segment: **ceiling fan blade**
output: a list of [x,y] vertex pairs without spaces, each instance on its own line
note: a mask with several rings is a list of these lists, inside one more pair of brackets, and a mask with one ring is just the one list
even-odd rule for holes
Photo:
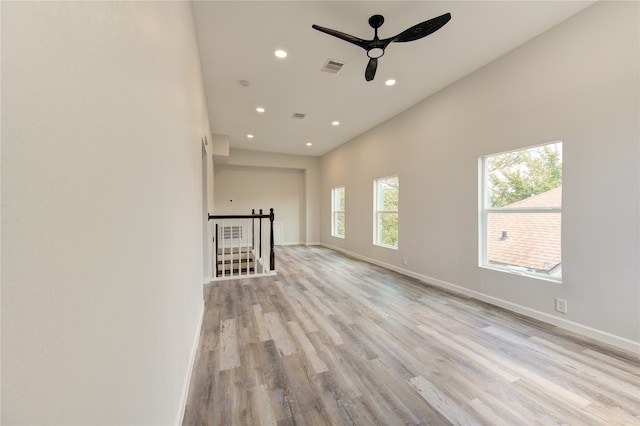
[[391,41],[396,42],[407,42],[417,40],[431,34],[439,29],[447,23],[451,18],[450,12],[423,22],[416,25],[391,38]]
[[376,73],[378,60],[377,58],[370,58],[370,59],[366,68],[365,73],[365,77],[366,81],[372,81],[374,78]]
[[369,41],[361,39],[351,35],[335,30],[323,27],[313,24],[312,27],[317,30],[341,39],[358,46],[364,49],[368,49]]

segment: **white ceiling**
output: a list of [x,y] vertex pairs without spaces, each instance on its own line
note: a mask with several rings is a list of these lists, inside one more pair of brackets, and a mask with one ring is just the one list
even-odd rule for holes
[[[553,1],[196,1],[193,5],[212,132],[230,137],[231,148],[316,156],[322,155],[417,103],[423,99],[499,57],[591,5],[594,1]],[[391,37],[416,24],[448,12],[452,13],[452,20],[438,31],[425,38],[407,43],[392,43],[379,61],[375,79],[369,83],[363,78],[368,59],[364,49],[310,28],[315,24],[350,34],[363,39],[373,39],[373,29],[367,24],[370,15],[383,14],[386,23],[378,30],[380,38]],[[320,71],[328,59],[336,59],[346,63],[338,75]],[[285,59],[275,58],[275,49],[284,49],[289,53]],[[389,77],[398,81],[395,86],[387,87],[384,83]],[[294,112],[307,114],[303,120],[292,119]],[[252,84],[245,88],[238,83],[245,79]],[[262,114],[255,112],[259,105],[267,111]],[[330,125],[334,119],[342,123],[337,127]]]

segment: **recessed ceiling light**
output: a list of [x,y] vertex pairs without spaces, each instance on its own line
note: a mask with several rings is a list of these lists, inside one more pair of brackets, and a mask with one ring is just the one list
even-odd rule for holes
[[340,122],[338,121],[333,121],[331,124],[334,126],[339,126],[340,124]]
[[247,134],[247,138],[251,139],[255,137],[254,136],[253,134]]
[[396,84],[396,81],[393,79],[389,79],[385,81],[385,85],[390,86],[392,86]]
[[257,107],[256,110],[258,113],[264,113],[265,111],[266,110],[262,107]]
[[279,58],[283,58],[287,57],[287,52],[283,50],[277,50],[273,53]]
[[306,145],[307,146],[312,146],[312,143],[311,142],[307,142]]

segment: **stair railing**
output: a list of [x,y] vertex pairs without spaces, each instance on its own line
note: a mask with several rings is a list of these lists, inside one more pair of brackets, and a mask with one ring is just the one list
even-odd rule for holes
[[[208,215],[208,220],[213,220],[215,224],[214,242],[215,246],[214,251],[215,279],[241,278],[273,274],[275,270],[275,255],[273,226],[275,215],[272,207],[268,216],[260,209],[257,215],[253,209],[251,215]],[[266,246],[268,238],[263,238],[263,230],[262,221],[269,218],[269,228],[268,249]],[[268,267],[266,256],[262,255],[269,250]],[[256,222],[258,222],[258,232],[256,232]]]

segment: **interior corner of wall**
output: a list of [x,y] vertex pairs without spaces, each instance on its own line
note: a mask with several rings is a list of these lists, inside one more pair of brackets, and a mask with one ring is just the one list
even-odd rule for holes
[[229,136],[225,135],[216,134],[212,134],[212,153],[215,163],[220,163],[224,164],[228,161],[229,155],[229,151],[230,141]]

